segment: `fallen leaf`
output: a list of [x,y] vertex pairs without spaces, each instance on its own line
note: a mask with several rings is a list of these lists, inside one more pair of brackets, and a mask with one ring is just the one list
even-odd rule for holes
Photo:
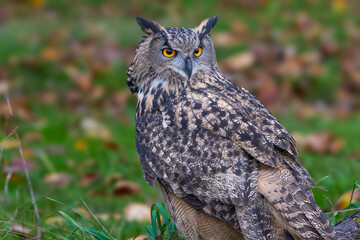
[[64,146],[58,145],[48,145],[48,146],[44,148],[44,152],[50,154],[60,155],[65,153],[65,149]]
[[55,91],[43,91],[45,92],[38,93],[37,97],[40,102],[41,100],[41,102],[49,104],[54,103],[57,101],[58,97],[58,93]]
[[8,139],[0,142],[0,147],[5,150],[10,149],[16,148],[18,147],[18,143],[17,139]]
[[20,234],[23,235],[28,235],[31,231],[31,230],[27,228],[22,225],[14,223],[12,223],[9,230]]
[[34,142],[38,142],[42,140],[43,139],[42,135],[38,132],[34,132],[36,131],[32,132],[27,132],[22,139],[23,142],[29,142],[33,143]]
[[356,160],[360,160],[360,153],[355,151],[352,152],[351,152],[347,155],[347,159],[351,160],[352,161]]
[[[13,158],[11,161],[11,165],[5,166],[4,168],[5,172],[19,172],[24,171],[25,167],[24,168],[23,160],[20,158]],[[26,160],[26,169],[29,170],[37,169],[38,165],[37,163],[32,161]]]
[[109,129],[104,125],[98,121],[94,119],[90,118],[86,118],[82,120],[81,125],[81,126],[85,132],[85,135],[90,138],[95,138],[104,140],[108,140],[111,139],[111,133]]
[[68,185],[73,179],[73,176],[67,173],[52,173],[45,175],[43,179],[46,183],[59,187],[64,187]]
[[328,132],[319,132],[307,136],[302,147],[305,151],[319,154],[323,154],[327,153],[336,154],[342,150],[344,146],[344,141],[340,138]]
[[140,203],[131,203],[124,208],[124,214],[125,218],[129,221],[149,221],[151,220],[151,216],[150,214],[151,208],[148,206],[144,204]]
[[90,218],[91,217],[91,213],[86,209],[82,207],[77,207],[74,209],[83,215],[87,218]]
[[119,173],[120,172],[115,172],[117,173],[114,173],[106,177],[103,183],[104,183],[105,186],[107,186],[114,183],[115,182],[123,178],[123,174]]
[[101,196],[103,197],[107,196],[107,192],[104,190],[99,190],[91,189],[88,191],[88,195],[93,196]]
[[131,96],[131,95],[130,91],[126,90],[116,92],[113,96],[112,94],[110,101],[107,103],[107,107],[111,113],[112,114],[123,118],[126,116],[125,111],[125,109]]
[[102,86],[99,85],[95,86],[92,90],[91,94],[88,96],[92,99],[90,100],[96,101],[100,100],[105,94],[105,88]]
[[79,139],[75,141],[74,146],[76,150],[80,151],[84,151],[86,148],[86,142],[84,140],[80,139]]
[[242,52],[236,55],[232,56],[228,58],[224,61],[223,67],[229,70],[234,72],[243,70],[250,67],[254,64],[255,60],[255,56],[252,52],[248,51],[250,52]]
[[58,224],[60,225],[65,223],[66,221],[66,219],[64,217],[60,216],[53,216],[49,218],[46,221],[46,223],[51,224]]
[[70,65],[66,67],[65,70],[68,75],[74,82],[82,91],[87,92],[92,88],[92,77],[91,73],[87,72],[82,72],[73,66],[71,65]]
[[53,47],[48,47],[44,49],[43,50],[40,55],[41,60],[46,61],[56,61],[60,59],[61,54],[60,50]]
[[140,187],[135,183],[129,181],[121,180],[116,183],[114,188],[113,193],[115,196],[119,196],[120,197],[126,195],[138,193],[140,191]]
[[144,235],[138,235],[140,236],[133,237],[126,240],[147,240],[150,238]]
[[328,149],[331,154],[336,154],[340,152],[344,147],[345,143],[344,145],[344,140],[338,137],[333,136],[331,139]]
[[107,149],[110,149],[115,150],[119,148],[117,147],[119,147],[117,143],[113,141],[107,141],[104,143],[104,147]]
[[101,220],[107,221],[108,220],[119,220],[121,219],[121,215],[117,213],[109,214],[111,213],[97,213],[99,214],[95,214],[96,218],[100,219]]
[[92,173],[86,173],[84,177],[81,179],[80,184],[81,185],[86,187],[89,186],[96,181],[101,178],[101,175],[99,173],[95,172],[90,172]]
[[357,189],[356,188],[352,194],[352,190],[350,190],[344,193],[337,201],[334,206],[332,210],[341,210],[348,206],[350,202],[351,195],[353,194],[352,199],[352,203],[353,203],[359,199],[360,199],[360,191]]
[[345,12],[343,11],[347,10],[347,0],[332,0],[332,7],[334,11],[339,12]]
[[233,35],[233,34],[226,32],[218,32],[214,34],[213,33],[212,38],[214,45],[219,46],[227,46],[237,44],[237,40]]
[[31,5],[32,6],[36,8],[40,8],[44,6],[45,4],[45,0],[29,0],[29,1]]

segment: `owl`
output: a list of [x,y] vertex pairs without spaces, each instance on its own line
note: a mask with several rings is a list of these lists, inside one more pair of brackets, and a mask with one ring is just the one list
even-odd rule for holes
[[248,91],[228,80],[219,69],[210,32],[219,18],[213,17],[205,20],[196,28],[173,27],[165,28],[155,22],[137,16],[137,21],[145,35],[138,48],[127,74],[127,83],[131,91],[137,94],[136,121],[136,130],[135,139],[144,177],[148,184],[152,186],[158,181],[168,210],[180,233],[187,239],[337,239],[334,229],[315,202],[310,188],[314,183],[310,175],[298,161],[295,141],[289,133],[261,102]]

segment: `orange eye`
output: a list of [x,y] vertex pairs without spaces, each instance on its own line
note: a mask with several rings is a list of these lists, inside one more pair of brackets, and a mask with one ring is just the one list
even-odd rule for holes
[[170,48],[164,48],[162,51],[163,55],[166,57],[170,58],[174,56],[176,52],[176,51]]
[[197,58],[198,57],[202,54],[202,47],[200,46],[195,50],[194,49],[194,54]]

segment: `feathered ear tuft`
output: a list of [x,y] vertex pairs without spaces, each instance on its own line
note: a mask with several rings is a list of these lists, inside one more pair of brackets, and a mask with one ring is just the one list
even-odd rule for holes
[[144,18],[138,16],[137,18],[136,16],[136,20],[138,24],[141,28],[141,29],[144,33],[148,35],[155,34],[156,34],[162,31],[165,31],[165,28],[161,26],[161,25],[156,22],[148,20]]
[[196,28],[200,36],[200,39],[206,35],[210,33],[210,32],[214,27],[216,24],[218,20],[218,16],[213,16],[215,17],[211,17],[202,21],[200,25]]

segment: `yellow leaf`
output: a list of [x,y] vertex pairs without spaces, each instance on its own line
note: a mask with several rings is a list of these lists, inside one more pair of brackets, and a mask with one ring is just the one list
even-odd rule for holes
[[51,47],[49,47],[44,49],[43,50],[40,56],[43,61],[54,61],[59,60],[60,56],[61,55],[59,50],[55,48]]
[[347,0],[333,0],[332,2],[332,6],[333,10],[334,10],[338,12],[344,12],[347,8]]
[[84,140],[79,139],[75,141],[74,146],[75,144],[75,149],[79,150],[80,151],[84,151],[86,147],[86,144]]
[[7,140],[0,142],[0,148],[5,149],[10,149],[18,147],[18,141],[15,139],[10,139],[8,140]]
[[43,7],[45,4],[45,0],[29,0],[30,4],[34,7],[39,8]]

